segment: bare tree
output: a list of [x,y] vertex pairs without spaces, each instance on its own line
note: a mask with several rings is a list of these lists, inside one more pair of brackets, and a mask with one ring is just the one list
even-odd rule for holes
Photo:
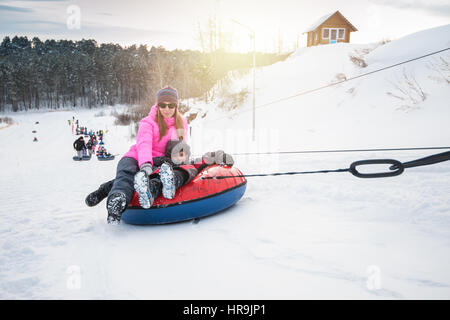
[[203,54],[204,53],[206,53],[206,48],[204,38],[203,36],[203,32],[201,28],[200,21],[197,21],[198,31],[199,38],[198,38],[200,42]]
[[429,63],[427,67],[431,70],[433,71],[433,75],[429,76],[429,78],[435,80],[439,82],[443,82],[447,84],[450,84],[450,55],[447,55],[443,57],[436,58],[431,62]]
[[278,31],[276,45],[276,51],[278,55],[281,55],[284,49],[283,47],[284,45],[283,35],[281,31],[281,28],[278,28]]
[[394,92],[387,92],[387,95],[402,101],[403,104],[399,107],[399,109],[408,111],[420,108],[418,105],[421,102],[426,100],[427,96],[413,74],[407,72],[404,68],[403,70],[402,79],[394,82],[393,81],[389,81],[394,87]]

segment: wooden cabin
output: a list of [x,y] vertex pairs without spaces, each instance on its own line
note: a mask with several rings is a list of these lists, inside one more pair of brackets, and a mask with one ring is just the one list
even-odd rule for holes
[[323,16],[302,33],[304,34],[307,33],[307,47],[314,46],[322,44],[329,44],[341,42],[350,43],[350,33],[353,32],[358,31],[338,10],[336,12]]

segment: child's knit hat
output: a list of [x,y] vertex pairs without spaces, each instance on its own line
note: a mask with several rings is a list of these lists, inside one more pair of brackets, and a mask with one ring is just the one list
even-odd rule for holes
[[189,159],[190,155],[190,146],[183,140],[171,140],[166,144],[165,155],[165,156],[171,158],[172,152],[174,152],[179,153],[177,152],[183,151],[186,155],[187,153],[187,159]]

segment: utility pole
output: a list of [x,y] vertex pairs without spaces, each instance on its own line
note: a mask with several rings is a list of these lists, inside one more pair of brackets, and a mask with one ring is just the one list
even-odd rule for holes
[[252,141],[255,141],[255,137],[256,117],[256,100],[255,96],[256,92],[256,42],[255,31],[251,28],[233,19],[229,19],[233,22],[243,27],[249,31],[250,31],[250,36],[252,40],[253,38],[253,109],[252,130]]

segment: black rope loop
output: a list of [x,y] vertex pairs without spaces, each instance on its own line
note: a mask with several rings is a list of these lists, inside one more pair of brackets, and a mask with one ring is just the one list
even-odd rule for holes
[[[373,159],[371,160],[362,160],[353,162],[349,168],[349,172],[355,176],[361,178],[375,178],[390,177],[399,175],[403,173],[404,169],[404,165],[400,161],[391,159]],[[389,168],[395,167],[395,170],[391,169],[391,171],[374,173],[362,173],[357,170],[357,166],[370,165],[374,164],[389,164],[393,165]]]

